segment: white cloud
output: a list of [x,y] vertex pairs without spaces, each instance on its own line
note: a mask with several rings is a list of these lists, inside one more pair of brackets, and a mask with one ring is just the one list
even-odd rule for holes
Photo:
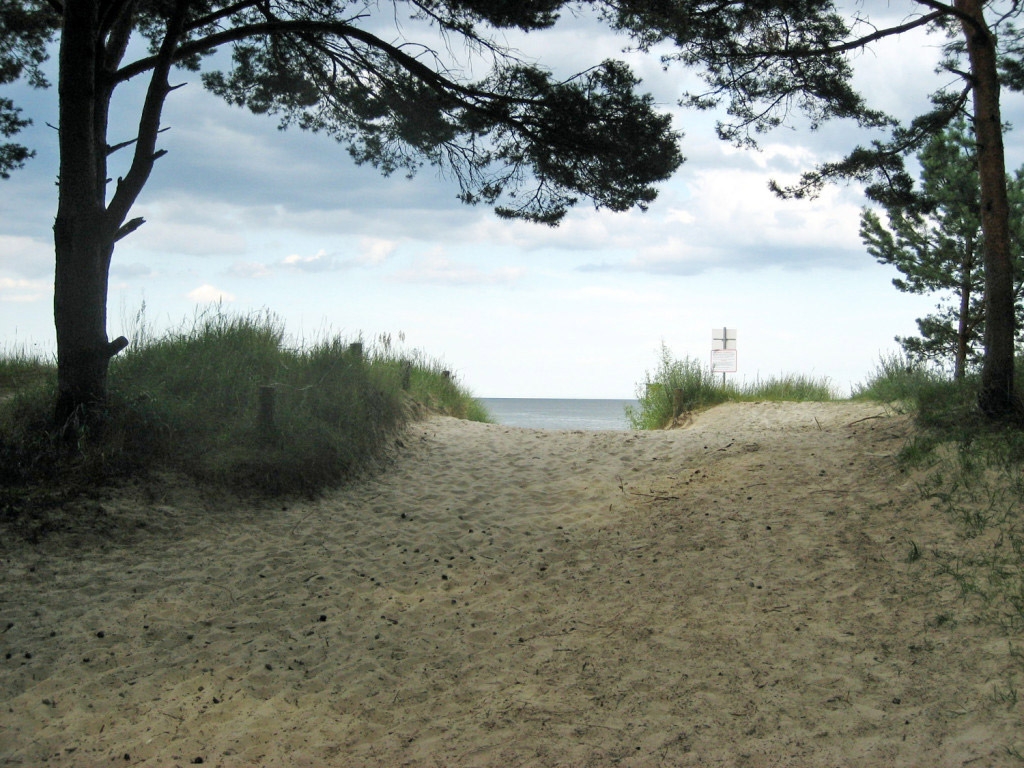
[[475,265],[455,261],[445,256],[441,248],[437,248],[432,254],[417,260],[412,268],[395,272],[390,278],[397,282],[455,286],[478,285],[511,285],[522,279],[526,273],[525,269],[514,267],[499,267],[488,270],[481,269]]
[[342,247],[346,253],[355,252],[351,255],[344,255],[321,248],[311,256],[304,256],[298,253],[289,254],[279,264],[295,271],[314,273],[349,270],[357,268],[377,267],[385,263],[395,251],[398,245],[395,241],[372,237],[361,237],[356,248]]
[[360,262],[368,266],[374,266],[384,263],[393,253],[397,247],[397,243],[393,241],[378,238],[368,237],[363,237],[360,241],[360,253],[358,259]]
[[144,217],[147,223],[124,241],[131,249],[141,249],[156,253],[197,256],[221,256],[238,255],[245,252],[247,244],[246,234],[240,223],[233,214],[233,206],[229,204],[210,204],[209,200],[195,199],[184,196],[161,197],[158,202],[138,206],[132,214]]
[[337,260],[335,256],[328,254],[325,249],[321,249],[311,256],[302,256],[298,254],[291,254],[287,256],[282,260],[282,264],[302,271],[313,272],[318,272],[336,269]]
[[681,209],[675,209],[669,208],[664,219],[668,222],[677,222],[685,225],[689,225],[696,222],[696,218],[691,212]]
[[0,301],[19,303],[29,303],[52,298],[53,284],[47,281],[0,277]]
[[38,278],[53,272],[54,254],[53,240],[24,236],[0,235],[0,253],[2,257],[4,270],[32,278]]
[[228,303],[236,301],[235,295],[217,288],[209,284],[204,284],[187,293],[187,297],[194,302],[199,304],[220,303]]
[[235,261],[228,270],[228,274],[233,277],[246,278],[261,278],[271,276],[272,270],[264,263],[252,261]]

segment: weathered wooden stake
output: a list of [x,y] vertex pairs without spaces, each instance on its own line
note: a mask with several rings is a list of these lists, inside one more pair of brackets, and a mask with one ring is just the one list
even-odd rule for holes
[[259,397],[257,421],[257,430],[261,440],[270,441],[276,435],[275,408],[276,387],[272,385],[260,385],[259,390]]
[[676,388],[673,392],[673,418],[677,418],[682,414],[683,408],[683,403],[684,393],[682,388]]
[[412,362],[409,360],[403,360],[401,366],[401,388],[405,391],[409,391],[411,384]]
[[349,350],[352,357],[358,362],[362,360],[363,346],[361,342],[350,343]]

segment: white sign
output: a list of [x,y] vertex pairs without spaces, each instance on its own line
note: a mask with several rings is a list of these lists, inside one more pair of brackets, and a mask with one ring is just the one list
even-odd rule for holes
[[717,349],[712,351],[711,356],[711,369],[712,373],[735,373],[738,369],[738,353],[736,349]]
[[737,349],[737,330],[734,328],[723,328],[713,329],[712,335],[713,343],[712,350],[733,350]]

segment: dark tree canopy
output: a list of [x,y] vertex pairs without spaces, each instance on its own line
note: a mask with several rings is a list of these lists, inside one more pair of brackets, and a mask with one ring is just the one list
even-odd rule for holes
[[[46,60],[46,46],[59,22],[58,16],[48,7],[38,7],[9,0],[0,0],[0,86],[12,83],[24,77],[35,87],[44,87],[48,84],[39,67]],[[20,110],[11,99],[0,97],[0,137],[10,139],[29,124],[30,120],[22,115]],[[34,154],[32,150],[15,142],[2,142],[0,146],[0,178],[7,178],[12,170],[18,169]]]
[[[654,184],[667,178],[683,160],[668,115],[658,111],[623,62],[594,62],[594,68],[562,81],[540,66],[526,64],[493,41],[496,28],[538,30],[555,24],[562,2],[403,2],[378,12],[360,3],[289,0],[222,3],[189,0],[109,3],[109,31],[99,30],[114,85],[173,66],[200,72],[207,89],[256,113],[276,115],[281,124],[326,133],[346,145],[355,161],[374,165],[386,173],[412,171],[429,163],[458,179],[465,202],[495,204],[502,215],[555,224],[582,197],[615,211],[647,206],[656,196]],[[474,52],[476,69],[488,62],[491,71],[477,81],[463,76],[464,66],[449,53],[431,47],[457,36]],[[381,28],[389,16],[410,13],[426,39],[400,39],[400,27]],[[147,37],[151,56],[121,62],[123,38],[135,33]],[[222,69],[225,59],[208,57],[215,49],[231,49],[230,68]],[[155,127],[145,119],[140,132],[147,134]]]

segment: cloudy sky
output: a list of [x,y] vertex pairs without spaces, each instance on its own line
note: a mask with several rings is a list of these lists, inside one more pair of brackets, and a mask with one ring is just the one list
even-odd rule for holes
[[[827,377],[843,392],[866,379],[882,354],[896,350],[893,335],[907,335],[938,298],[903,295],[890,285],[895,273],[869,257],[856,234],[863,197],[856,187],[831,187],[816,201],[779,201],[767,189],[769,179],[790,180],[816,163],[838,157],[865,137],[848,125],[830,125],[816,133],[789,127],[765,138],[761,152],[739,151],[714,137],[714,116],[681,111],[674,104],[691,80],[681,70],[662,71],[655,57],[629,56],[661,106],[675,115],[687,161],[647,213],[610,214],[581,204],[558,229],[498,220],[487,208],[461,206],[454,186],[428,168],[410,181],[353,165],[343,147],[324,137],[277,129],[274,119],[254,117],[205,93],[191,73],[179,77],[190,85],[172,93],[165,111],[162,158],[134,213],[149,223],[118,245],[111,270],[110,337],[129,331],[143,303],[148,321],[158,329],[178,325],[219,301],[229,312],[272,311],[300,343],[335,334],[372,341],[384,333],[445,362],[475,394],[485,397],[632,397],[664,342],[676,356],[709,359],[713,327],[738,328],[738,382],[788,372]],[[3,185],[0,201],[0,345],[52,353],[52,223],[56,205],[55,88],[38,94],[15,87],[5,89],[36,123],[24,136],[39,155]],[[879,45],[856,59],[858,80],[877,106],[907,118],[920,111],[933,84],[939,38],[918,37]],[[582,20],[517,44],[558,72],[581,70],[626,45]],[[124,103],[111,131],[112,142],[132,138],[130,103]],[[1012,168],[1024,162],[1019,139],[1007,138]],[[1007,96],[1003,115],[1013,123],[1022,106]],[[912,3],[892,3],[890,13],[909,13]]]

